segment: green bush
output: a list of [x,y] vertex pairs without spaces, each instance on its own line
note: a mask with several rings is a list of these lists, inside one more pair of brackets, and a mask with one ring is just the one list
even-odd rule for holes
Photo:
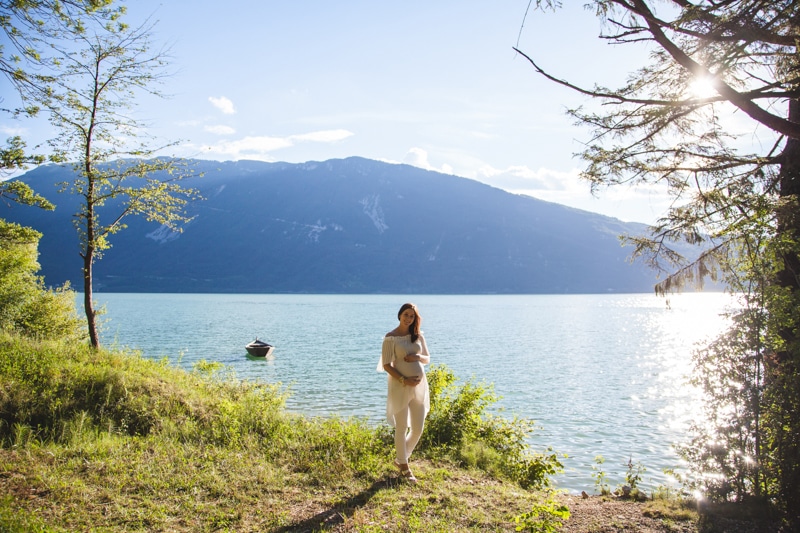
[[508,419],[486,412],[500,398],[494,394],[491,386],[470,381],[458,386],[456,376],[444,365],[434,365],[428,374],[431,399],[431,408],[420,444],[421,451],[431,456],[447,455],[461,464],[481,469],[494,475],[499,474],[518,483],[525,488],[544,488],[550,486],[550,477],[561,471],[562,467],[557,455],[549,449],[544,453],[533,453],[527,440],[534,431],[533,421],[523,418]]
[[331,418],[290,417],[267,456],[278,462],[290,461],[291,469],[308,475],[311,483],[323,486],[337,485],[349,478],[372,475],[376,475],[389,463],[388,455],[393,448],[383,437],[383,433],[368,425],[366,420],[354,418],[349,419]]
[[285,398],[279,386],[230,380],[222,381],[198,372],[188,373],[167,364],[146,359],[135,353],[115,353],[92,349],[88,345],[60,342],[34,342],[8,334],[0,335],[0,440],[8,442],[15,427],[25,426],[41,441],[61,442],[73,435],[76,427],[92,427],[108,432],[141,436],[163,431],[180,438],[227,444],[239,444],[247,435],[259,438],[268,437],[279,422]]
[[81,322],[76,314],[74,302],[74,293],[67,284],[60,288],[53,290],[46,289],[42,278],[36,275],[40,267],[37,262],[38,244],[41,234],[33,230],[0,219],[0,306],[0,331],[12,332],[32,338],[43,339],[78,339],[81,335]]
[[432,449],[443,448],[456,451],[461,448],[463,444],[475,438],[484,426],[484,414],[487,408],[498,401],[489,386],[467,382],[459,388],[456,387],[456,377],[445,365],[434,365],[427,376],[429,384],[431,403],[431,409],[426,422],[426,428],[421,440],[423,447]]

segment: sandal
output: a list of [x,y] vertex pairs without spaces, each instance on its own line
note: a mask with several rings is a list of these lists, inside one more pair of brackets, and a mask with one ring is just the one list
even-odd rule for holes
[[410,469],[405,469],[407,470],[401,470],[401,476],[405,478],[409,483],[415,484],[417,483],[417,479],[413,474]]
[[413,474],[407,464],[405,469],[401,467],[401,466],[395,459],[394,464],[400,471],[401,476],[410,483],[415,484],[417,481],[416,477]]

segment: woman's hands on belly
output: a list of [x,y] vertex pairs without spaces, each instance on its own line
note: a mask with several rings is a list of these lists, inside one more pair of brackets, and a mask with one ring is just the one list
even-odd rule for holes
[[[402,360],[400,361],[396,361],[396,367],[399,372],[407,378],[407,383],[415,385],[420,383],[424,372],[424,366],[418,361],[411,361],[409,362]],[[412,378],[417,378],[416,382],[412,382]]]

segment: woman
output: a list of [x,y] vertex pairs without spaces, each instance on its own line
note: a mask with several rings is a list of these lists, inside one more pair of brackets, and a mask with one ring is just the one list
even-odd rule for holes
[[422,319],[413,303],[405,303],[398,312],[399,325],[384,337],[381,360],[377,370],[388,372],[387,421],[395,428],[396,466],[400,469],[401,475],[414,484],[416,480],[408,465],[408,460],[422,434],[425,418],[430,408],[429,389],[423,365],[430,363],[430,358],[423,334],[420,329]]

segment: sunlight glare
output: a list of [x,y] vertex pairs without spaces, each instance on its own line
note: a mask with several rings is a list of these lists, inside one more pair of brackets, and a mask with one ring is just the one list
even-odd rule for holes
[[732,302],[730,295],[722,293],[691,293],[673,296],[670,300],[670,311],[660,318],[660,327],[665,331],[679,331],[680,335],[663,344],[656,366],[658,373],[657,380],[649,390],[651,394],[674,399],[660,409],[666,426],[682,438],[692,423],[701,423],[704,403],[704,394],[701,389],[689,383],[694,364],[693,356],[696,349],[706,345],[723,331],[730,322],[724,311]]
[[714,87],[714,79],[710,76],[703,76],[701,77],[696,77],[689,83],[687,92],[690,97],[702,99],[716,96],[718,93]]

